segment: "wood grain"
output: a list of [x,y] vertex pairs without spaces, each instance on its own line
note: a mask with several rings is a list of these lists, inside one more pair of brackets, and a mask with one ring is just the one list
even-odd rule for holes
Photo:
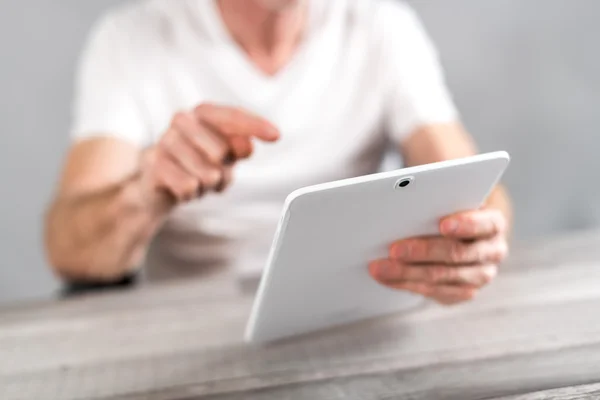
[[150,286],[130,292],[86,297],[79,299],[0,309],[0,399],[180,399],[447,399],[490,399],[555,389],[600,382],[600,236],[597,232],[522,245],[514,254],[497,281],[474,302],[451,309],[427,303],[413,312],[367,321],[261,347],[247,346],[240,341],[253,298],[242,294],[227,274],[201,281]]

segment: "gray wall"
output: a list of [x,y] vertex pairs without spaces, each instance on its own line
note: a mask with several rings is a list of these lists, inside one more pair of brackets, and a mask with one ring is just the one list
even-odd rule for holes
[[413,0],[413,4],[420,12],[440,48],[452,88],[467,125],[476,137],[483,150],[508,149],[514,159],[506,179],[516,201],[517,237],[557,233],[562,230],[585,229],[598,226],[600,222],[600,189],[597,183],[600,172],[598,153],[600,149],[600,48],[597,43],[600,33],[600,0]]
[[41,241],[41,221],[45,205],[53,189],[62,157],[66,148],[73,74],[77,57],[88,29],[101,10],[120,1],[42,0],[0,0],[0,180],[1,184],[0,233],[0,302],[22,300],[50,296],[58,288],[45,263]]
[[[600,76],[600,53],[595,42],[600,35],[597,17],[600,13],[600,0],[413,0],[413,4],[421,14],[441,51],[451,86],[469,129],[475,134],[483,150],[507,149],[513,154],[513,163],[506,180],[515,197],[517,216],[517,236],[522,238],[596,226],[600,221],[600,193],[595,180],[600,164],[596,156],[600,143],[596,130],[600,124]],[[41,245],[41,225],[42,211],[51,193],[66,146],[74,64],[90,24],[102,10],[120,0],[87,1],[75,0],[0,0],[0,181],[2,185],[2,207],[0,211],[0,302],[51,296],[57,285],[47,271]]]

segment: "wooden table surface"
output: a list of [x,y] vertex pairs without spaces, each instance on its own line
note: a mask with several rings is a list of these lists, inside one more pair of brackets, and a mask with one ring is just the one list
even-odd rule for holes
[[471,303],[452,308],[428,304],[409,313],[381,318],[309,335],[273,345],[258,347],[244,345],[241,338],[253,298],[240,293],[235,283],[224,274],[199,281],[148,286],[128,292],[89,296],[82,298],[0,309],[0,399],[110,399],[114,400],[269,399],[510,399],[515,400],[600,398],[600,231],[530,243],[516,249],[495,283]]

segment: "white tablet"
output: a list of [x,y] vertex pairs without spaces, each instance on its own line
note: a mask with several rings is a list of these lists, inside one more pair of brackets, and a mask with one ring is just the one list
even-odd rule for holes
[[287,199],[247,327],[245,338],[247,342],[267,342],[412,308],[420,303],[422,297],[384,287],[368,274],[368,262],[387,256],[389,246],[392,242],[409,237],[439,234],[439,221],[442,217],[461,211],[479,208],[500,179],[509,162],[509,155],[505,152],[495,152],[477,156],[425,165],[318,185],[301,189],[291,194]]

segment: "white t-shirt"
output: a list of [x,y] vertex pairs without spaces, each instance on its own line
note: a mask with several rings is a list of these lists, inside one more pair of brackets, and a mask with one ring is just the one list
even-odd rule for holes
[[257,143],[255,155],[236,166],[234,183],[225,194],[210,195],[175,209],[157,237],[148,263],[156,276],[189,273],[197,268],[223,264],[260,270],[265,261],[285,198],[293,190],[303,186],[376,172],[388,142],[398,144],[420,125],[457,120],[457,113],[445,84],[437,53],[416,15],[409,6],[397,0],[312,0],[309,4],[310,12],[309,25],[300,47],[288,65],[274,76],[267,76],[251,63],[243,51],[230,36],[214,0],[147,0],[123,6],[105,15],[94,27],[81,61],[76,88],[73,134],[75,138],[110,135],[145,146],[158,141],[177,111],[191,109],[204,101],[242,107],[263,116],[280,128],[283,138],[276,144]]

